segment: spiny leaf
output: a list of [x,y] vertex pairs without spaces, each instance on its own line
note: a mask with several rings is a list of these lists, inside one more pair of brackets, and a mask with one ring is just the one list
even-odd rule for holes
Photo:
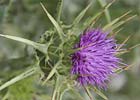
[[91,5],[93,3],[90,3],[84,10],[80,12],[80,13],[75,19],[72,24],[72,25],[76,26],[74,25],[78,25],[78,24],[84,16],[87,11]]
[[0,91],[13,84],[21,80],[34,74],[38,69],[38,67],[35,67],[31,68],[25,72],[19,75],[12,79],[8,81],[2,85],[0,87]]
[[34,42],[30,40],[19,37],[8,35],[6,35],[0,34],[1,37],[3,37],[13,40],[24,43],[28,45],[32,46],[37,49],[43,53],[47,54],[45,53],[47,52],[46,45],[45,44],[41,44]]
[[55,27],[58,32],[59,35],[61,40],[63,41],[65,38],[64,37],[64,33],[62,29],[52,16],[51,16],[45,7],[42,3],[40,3],[43,9],[52,23]]
[[56,73],[56,69],[60,63],[60,61],[58,61],[52,69],[46,79],[42,84],[43,85]]

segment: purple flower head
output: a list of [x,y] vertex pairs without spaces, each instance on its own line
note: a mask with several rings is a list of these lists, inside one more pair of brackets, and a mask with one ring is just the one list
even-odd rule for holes
[[88,85],[88,84],[96,86],[100,88],[106,88],[106,85],[109,80],[110,75],[114,74],[114,70],[118,68],[119,68],[120,59],[116,57],[117,49],[118,44],[117,46],[115,39],[112,37],[107,37],[108,33],[104,32],[100,29],[94,29],[86,31],[84,34],[81,35],[79,42],[75,45],[75,49],[79,49],[73,54],[72,55],[72,68],[71,73],[72,75],[76,75],[78,76],[77,81],[82,85]]

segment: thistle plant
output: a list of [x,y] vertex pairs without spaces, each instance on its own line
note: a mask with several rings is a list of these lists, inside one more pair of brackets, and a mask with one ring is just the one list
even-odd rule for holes
[[[125,64],[119,56],[121,54],[128,52],[124,47],[128,39],[128,38],[121,44],[117,44],[117,40],[115,38],[116,34],[120,31],[122,25],[136,16],[130,16],[129,18],[130,10],[121,16],[112,20],[109,14],[108,8],[112,5],[113,2],[107,4],[99,0],[102,6],[102,10],[90,17],[81,24],[80,23],[82,19],[88,10],[91,6],[92,2],[82,11],[79,14],[70,25],[65,25],[61,19],[62,10],[63,6],[63,0],[59,0],[57,13],[57,17],[55,18],[49,13],[45,6],[41,2],[40,4],[46,14],[46,15],[54,26],[43,34],[38,42],[34,42],[20,37],[12,36],[8,35],[0,34],[0,36],[20,42],[31,46],[35,49],[34,58],[35,58],[34,65],[31,65],[29,69],[23,73],[12,79],[0,86],[0,91],[13,84],[23,79],[37,74],[42,76],[40,78],[41,80],[40,85],[47,86],[50,82],[53,87],[52,97],[51,95],[51,100],[62,100],[65,93],[72,91],[77,95],[78,100],[85,100],[81,95],[75,88],[79,87],[84,89],[88,96],[90,100],[95,99],[91,92],[93,91],[100,96],[106,100],[108,99],[100,90],[107,89],[107,85],[111,77],[129,67],[129,65]],[[101,16],[106,16],[107,20],[107,24],[97,27],[96,25]]]

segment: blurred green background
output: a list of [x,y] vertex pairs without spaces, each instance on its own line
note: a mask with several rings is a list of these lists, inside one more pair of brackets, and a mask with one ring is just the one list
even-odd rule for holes
[[[56,15],[56,7],[58,0],[4,0],[0,0],[0,34],[6,34],[13,35],[29,39],[34,41],[38,41],[41,35],[42,34],[53,26],[47,17],[40,5],[40,1],[45,5],[50,13],[55,17]],[[122,57],[124,58],[124,62],[128,64],[137,63],[127,71],[123,72],[118,75],[113,79],[111,81],[109,85],[109,89],[107,91],[103,92],[108,96],[109,100],[140,100],[140,47],[136,47],[128,53],[124,54]],[[27,66],[33,63],[32,57],[34,52],[33,48],[27,46],[21,43],[18,43],[14,41],[5,39],[0,37],[0,85],[17,75],[27,68]],[[131,15],[137,15],[137,17],[123,25],[123,31],[119,32],[116,38],[117,38],[119,44],[130,35],[132,35],[126,46],[128,48],[140,43],[140,0],[116,0],[116,2],[109,8],[111,19],[118,17],[129,10],[133,11]],[[28,78],[19,82],[15,85],[11,86],[9,90],[7,89],[3,90],[0,94],[0,100],[7,95],[7,90],[10,91],[8,95],[10,95],[10,99],[2,99],[5,100],[48,100],[50,99],[45,99],[51,91],[48,87],[44,88],[40,86],[38,81],[39,79],[37,75],[36,77],[32,78]],[[88,5],[89,0],[64,0],[64,5],[62,17],[62,20],[67,24],[71,23],[78,13]],[[85,19],[92,14],[92,15],[97,12],[100,11],[101,7],[97,1],[93,0],[93,4],[86,14]],[[66,100],[77,100],[68,94],[69,99],[63,99]],[[105,22],[101,23],[101,27],[107,21],[103,15],[102,20]],[[103,99],[97,96],[97,100],[103,100]],[[108,3],[112,0],[107,0]]]

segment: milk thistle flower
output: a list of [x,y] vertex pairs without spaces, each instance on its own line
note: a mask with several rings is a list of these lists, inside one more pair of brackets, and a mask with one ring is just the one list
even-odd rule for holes
[[106,32],[104,32],[100,29],[89,29],[80,36],[80,38],[79,43],[76,44],[74,48],[78,50],[72,54],[72,67],[71,74],[74,75],[76,74],[78,76],[77,79],[78,83],[79,83],[82,85],[88,85],[88,84],[96,86],[100,88],[106,88],[107,82],[109,81],[109,77],[114,74],[114,70],[118,68],[119,68],[119,63],[121,62],[120,58],[116,57],[116,55],[115,55],[118,51],[117,52],[117,47],[116,40],[112,37],[108,37],[108,33]]

